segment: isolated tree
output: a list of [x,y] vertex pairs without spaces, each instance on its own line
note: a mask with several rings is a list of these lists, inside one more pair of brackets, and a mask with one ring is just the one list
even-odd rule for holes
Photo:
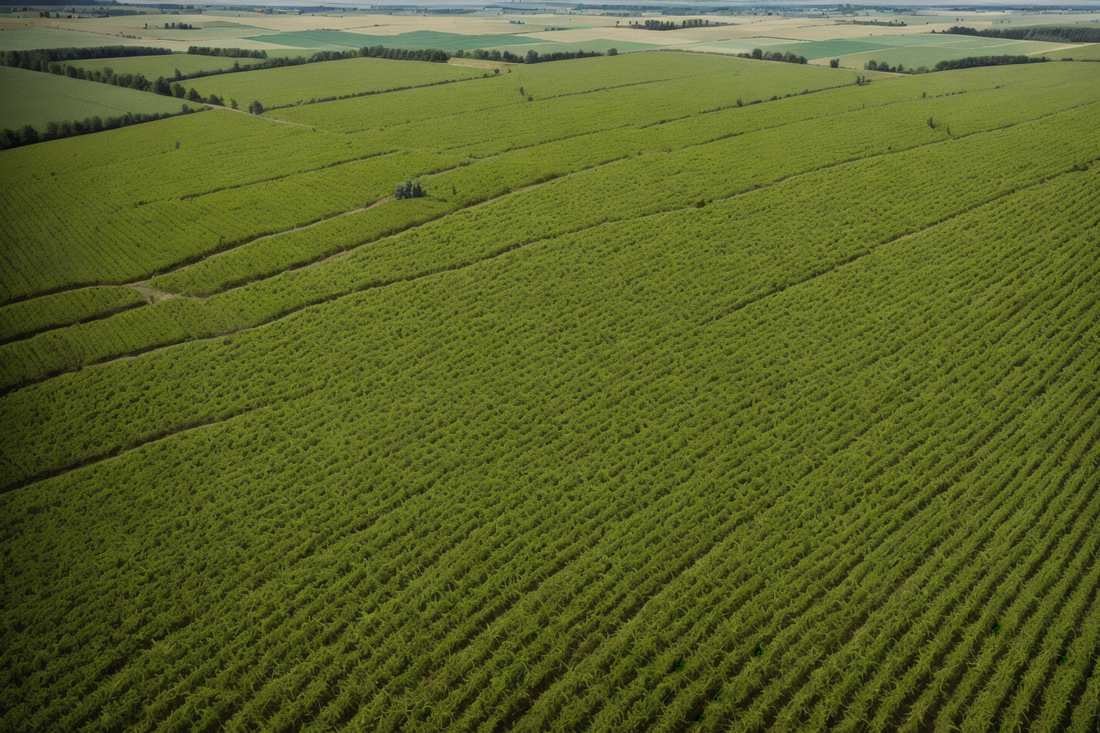
[[262,115],[264,111],[263,105],[258,101],[253,101],[249,106],[249,112],[254,115]]
[[762,50],[758,48],[754,48],[751,53],[751,56],[753,59],[760,60],[763,58],[763,54]]
[[834,59],[830,60],[830,67],[833,68],[839,68],[839,59]]
[[615,56],[619,53],[618,52],[616,48],[609,48],[607,52],[607,56]]

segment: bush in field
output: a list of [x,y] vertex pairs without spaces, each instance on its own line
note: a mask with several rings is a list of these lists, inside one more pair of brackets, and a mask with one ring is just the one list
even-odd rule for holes
[[419,198],[424,196],[424,191],[418,181],[407,181],[406,183],[397,185],[395,192],[395,198],[399,200],[411,198]]

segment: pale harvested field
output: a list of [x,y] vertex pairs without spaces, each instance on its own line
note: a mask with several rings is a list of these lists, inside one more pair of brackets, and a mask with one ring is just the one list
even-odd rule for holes
[[[509,15],[479,14],[460,17],[368,14],[288,15],[225,11],[185,15],[148,15],[98,19],[55,19],[6,17],[0,20],[0,51],[50,47],[113,45],[150,45],[184,52],[190,45],[200,45],[305,52],[301,47],[254,39],[267,34],[321,30],[333,30],[376,36],[394,36],[418,30],[465,35],[511,35],[523,40],[551,43],[580,44],[600,42],[649,44],[675,49],[732,54],[784,43],[908,36],[944,31],[959,23],[977,28],[1001,27],[1005,25],[1084,24],[1100,19],[1100,13],[1068,14],[961,13],[946,11],[905,17],[883,14],[856,17],[862,21],[902,19],[909,25],[896,27],[852,24],[852,16],[825,18],[762,16],[661,16],[651,14],[620,18],[591,15]],[[656,19],[675,22],[702,17],[728,25],[655,32],[628,26],[629,22]],[[1079,46],[1066,43],[1043,52],[1067,55]],[[171,22],[195,25],[196,30],[183,31],[159,27]],[[1006,40],[1005,53],[1012,53],[1012,42]],[[547,27],[569,28],[565,30],[545,31]],[[522,19],[522,25],[508,22]]]

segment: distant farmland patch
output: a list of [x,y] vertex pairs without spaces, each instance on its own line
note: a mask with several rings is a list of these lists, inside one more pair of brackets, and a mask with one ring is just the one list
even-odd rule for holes
[[387,36],[370,35],[341,31],[319,30],[258,36],[247,39],[275,44],[305,48],[347,47],[352,48],[381,45],[390,48],[429,48],[447,51],[468,50],[479,48],[490,48],[521,43],[525,40],[512,35],[467,35],[444,33],[432,31],[420,31]]
[[203,56],[188,54],[173,54],[171,55],[76,61],[68,62],[73,66],[91,71],[110,68],[119,74],[132,74],[141,73],[153,80],[161,76],[172,78],[177,70],[183,75],[231,69],[236,62],[243,66],[260,62],[256,59]]
[[49,122],[73,121],[96,116],[103,118],[121,116],[127,113],[142,114],[159,114],[179,112],[182,106],[179,100],[124,88],[10,67],[0,67],[0,86],[3,90],[4,102],[0,107],[0,128],[17,129],[29,124],[40,130]]
[[843,67],[860,68],[869,60],[889,63],[892,67],[901,64],[908,68],[922,66],[933,67],[938,61],[985,55],[1050,53],[1059,48],[1058,44],[1029,41],[1016,41],[941,34],[921,33],[908,35],[876,35],[850,39],[842,39],[775,45],[767,49],[774,51],[789,51],[812,60],[839,58]]
[[254,100],[260,100],[266,108],[293,105],[301,102],[428,85],[483,76],[485,70],[453,65],[368,58],[316,63],[280,69],[269,69],[213,76],[189,81],[186,85],[195,87],[204,97],[214,94],[228,102],[236,98],[242,107]]
[[116,35],[105,35],[64,29],[29,26],[25,28],[7,28],[0,35],[0,51],[44,49],[45,48],[92,47],[122,45],[150,45],[146,42],[123,39]]

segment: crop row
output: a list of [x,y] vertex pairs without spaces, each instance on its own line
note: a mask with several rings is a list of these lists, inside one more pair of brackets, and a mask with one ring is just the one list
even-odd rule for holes
[[54,295],[14,304],[0,308],[0,343],[29,336],[44,331],[111,315],[118,312],[145,304],[147,300],[136,291],[128,288],[88,288]]
[[[109,421],[135,436],[154,413],[184,424],[190,405],[232,404],[235,417],[5,496],[5,522],[20,529],[4,582],[23,633],[2,660],[19,689],[5,688],[5,708],[39,728],[329,728],[348,723],[422,730],[681,728],[701,706],[707,728],[745,730],[776,720],[806,720],[795,704],[806,683],[841,648],[854,696],[884,662],[857,654],[862,629],[888,641],[888,629],[943,630],[944,661],[868,712],[888,727],[912,722],[914,691],[964,725],[981,719],[954,715],[948,695],[993,688],[1013,671],[995,656],[967,682],[949,653],[970,648],[993,651],[1018,628],[1080,613],[1080,599],[1060,607],[1048,567],[1066,567],[1067,599],[1092,586],[1085,559],[1096,540],[1095,425],[1082,418],[1060,431],[1064,415],[1088,415],[1096,398],[1096,298],[1069,297],[1095,278],[1096,173],[1075,172],[1004,198],[702,327],[691,321],[725,307],[711,295],[730,281],[728,271],[691,265],[717,256],[674,228],[628,247],[594,229],[459,272],[346,298],[227,341],[199,344],[67,377],[37,388],[44,401],[122,406],[157,383],[174,385],[134,413],[116,412]],[[270,407],[256,409],[236,397],[274,379],[309,394],[264,391]],[[1083,679],[1091,659],[1047,656],[1042,669]],[[818,684],[819,730],[848,707]],[[1062,710],[1084,719],[1087,701],[1073,685]],[[1013,587],[1040,602],[1012,610]],[[641,296],[672,308],[638,308]],[[99,533],[101,522],[130,531]],[[921,654],[916,634],[903,649]]]
[[[377,167],[366,159],[395,151],[400,141],[419,151],[475,144],[459,154],[489,155],[519,145],[534,146],[566,136],[610,128],[596,162],[635,152],[672,149],[779,124],[918,97],[915,88],[885,83],[875,87],[855,87],[764,105],[702,115],[648,128],[667,113],[654,107],[646,84],[550,99],[520,106],[509,136],[490,135],[484,126],[463,127],[463,120],[498,112],[473,105],[463,118],[433,113],[434,100],[423,90],[410,90],[397,106],[403,119],[416,120],[403,133],[370,131],[353,135],[328,135],[289,125],[274,125],[239,114],[212,112],[105,135],[102,146],[63,140],[30,152],[5,152],[13,180],[0,204],[6,210],[27,212],[19,227],[3,226],[0,232],[13,261],[4,270],[5,301],[80,284],[124,283],[269,233],[282,231],[346,211],[379,191],[388,193],[396,181],[440,170],[439,164],[404,158],[398,170]],[[994,97],[992,111],[1002,112],[1006,100],[1026,91],[1034,95],[1038,110],[1094,98],[1086,79],[1069,74],[1068,89],[1041,88],[1038,73],[983,93]],[[752,91],[735,83],[727,88],[712,76],[682,82],[675,98],[692,102],[674,116],[725,105],[725,96]],[[462,188],[450,200],[460,206],[504,192],[499,182],[490,178]],[[516,185],[529,185],[561,172],[562,166],[538,162],[539,156],[527,156],[536,163]],[[497,105],[516,106],[508,89],[494,87],[489,98]],[[799,85],[805,80],[781,68],[776,83]],[[598,113],[601,94],[622,119]],[[569,146],[567,139],[540,158],[546,162]],[[986,80],[977,74],[962,85],[980,89]],[[916,112],[921,121],[942,114],[935,108]],[[937,94],[942,83],[922,86],[921,94]],[[1008,118],[1018,121],[1027,105],[1018,104]],[[970,129],[960,120],[953,132],[957,135]],[[266,153],[273,145],[282,151],[277,157]],[[374,110],[382,99],[371,98]],[[596,151],[597,140],[585,146]]]
[[[6,387],[85,364],[178,342],[182,328],[193,338],[253,327],[306,306],[352,292],[464,266],[542,240],[595,227],[623,243],[660,236],[673,228],[711,254],[728,253],[727,268],[761,268],[775,275],[771,288],[839,263],[874,245],[912,232],[1100,155],[1089,134],[1099,109],[1088,106],[1010,128],[933,145],[921,144],[942,139],[900,105],[893,116],[880,113],[886,138],[904,149],[892,154],[893,145],[854,132],[849,143],[834,145],[823,140],[805,153],[778,155],[768,167],[747,164],[731,172],[721,161],[793,139],[814,140],[813,132],[799,124],[727,139],[668,155],[640,156],[573,175],[531,191],[517,193],[481,207],[471,208],[310,268],[292,271],[196,302],[173,299],[140,310],[3,347]],[[397,205],[383,206],[289,238],[295,246],[336,230],[347,243],[364,217],[380,220],[383,227],[394,227],[386,213]],[[500,167],[513,163],[516,178],[529,173],[528,158],[512,156]],[[982,173],[987,165],[1002,165],[1007,173],[993,180]],[[873,157],[830,169],[826,167],[861,153]],[[736,197],[756,185],[785,178],[779,185]],[[688,209],[704,196],[735,197]],[[786,246],[810,229],[814,234],[792,249]],[[854,131],[862,125],[862,116],[854,113],[847,121]],[[180,276],[168,276],[165,287],[179,286]],[[478,175],[478,163],[456,173]],[[232,278],[234,258],[226,257],[226,270]],[[578,161],[562,155],[567,168]],[[235,277],[247,282],[251,271]],[[278,246],[273,239],[263,254]],[[846,205],[859,198],[859,209]]]
[[[886,107],[838,113],[824,126],[820,117],[805,120],[792,109],[780,121],[754,110],[696,117],[643,130],[614,130],[512,151],[428,178],[427,188],[439,205],[403,203],[313,228],[265,239],[151,281],[154,288],[202,297],[326,257],[526,185],[645,152],[695,150],[610,169],[569,207],[570,214],[582,227],[590,221],[585,215],[599,213],[606,221],[654,212],[658,207],[679,208],[701,200],[720,198],[809,170],[872,155],[898,151],[946,138],[944,130],[924,124],[927,118],[952,120],[958,135],[1019,123],[1065,109],[1066,97],[1048,89],[1000,95],[982,102],[956,95],[938,99],[895,102]],[[662,202],[651,202],[653,181],[661,176],[667,183]],[[633,205],[602,205],[609,194],[621,201],[629,195]],[[737,163],[716,171],[713,161],[724,157]],[[1076,104],[1088,103],[1089,95],[1074,95]],[[756,150],[774,151],[766,157],[753,154]],[[1028,96],[1028,106],[1020,105],[1020,93]],[[827,97],[846,96],[848,89]]]

